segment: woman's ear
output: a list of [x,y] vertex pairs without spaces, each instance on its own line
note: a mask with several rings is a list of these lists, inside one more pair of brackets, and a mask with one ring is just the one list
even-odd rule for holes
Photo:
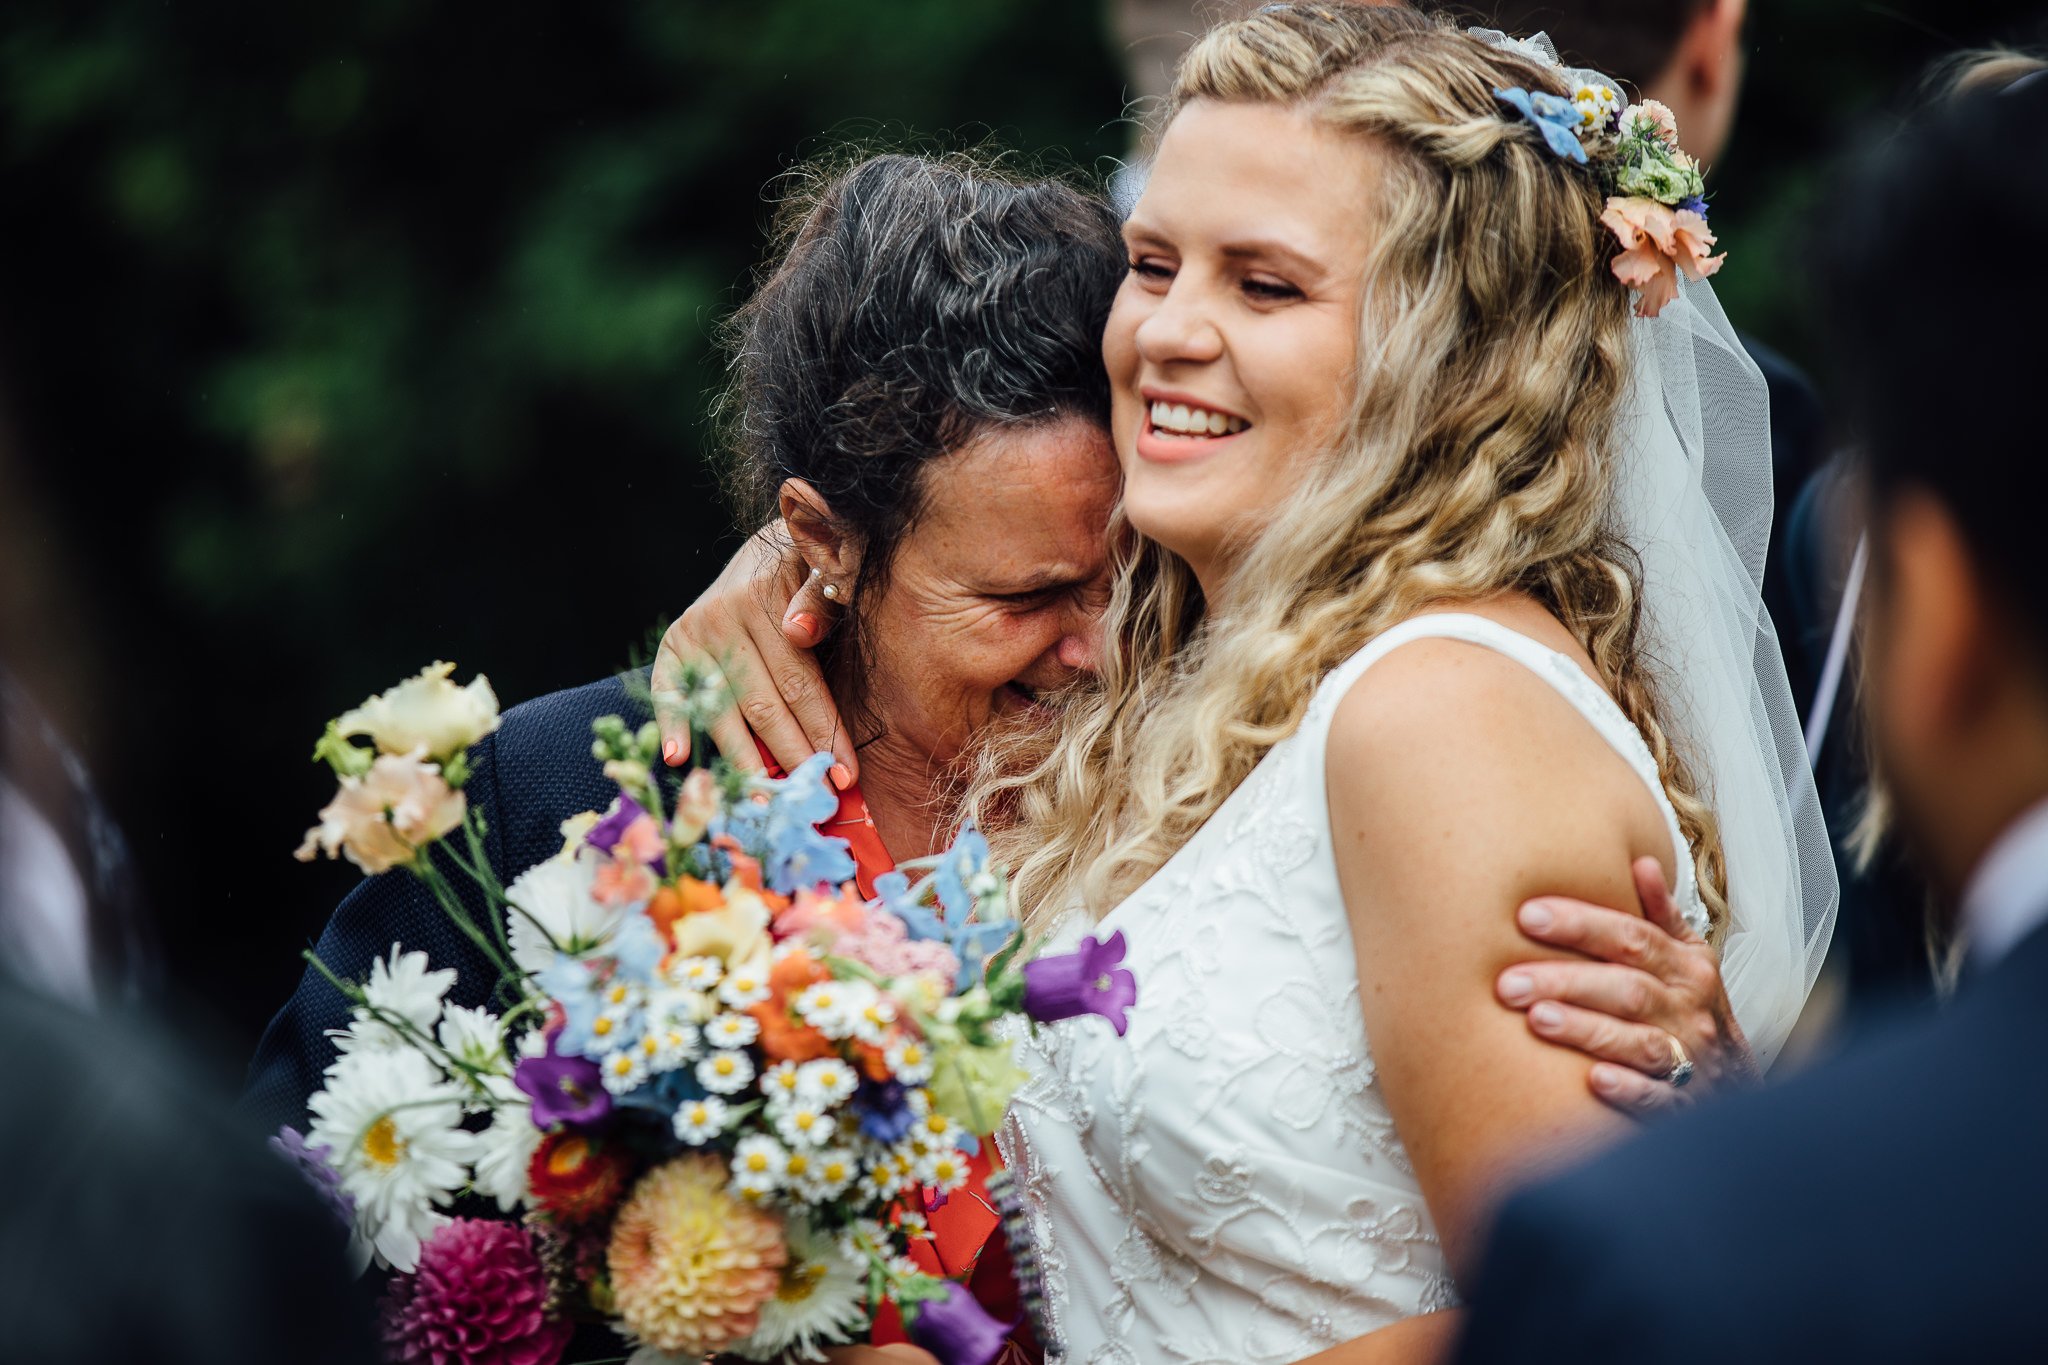
[[843,603],[850,594],[860,566],[860,554],[852,536],[842,526],[821,494],[805,480],[791,477],[782,483],[778,497],[779,514],[799,555],[825,588],[832,589],[826,595]]

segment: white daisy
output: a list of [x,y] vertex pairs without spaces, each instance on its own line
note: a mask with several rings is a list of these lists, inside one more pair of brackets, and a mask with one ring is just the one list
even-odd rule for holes
[[905,1136],[914,1151],[921,1156],[942,1148],[952,1148],[961,1132],[960,1126],[944,1115],[936,1112],[926,1112],[911,1128]]
[[715,1096],[708,1096],[703,1098],[685,1102],[677,1109],[673,1118],[674,1131],[678,1139],[693,1147],[713,1140],[722,1132],[728,1110],[725,1101]]
[[464,1093],[419,1052],[402,1050],[385,1053],[358,1053],[342,1057],[327,1072],[324,1088],[311,1097],[308,1143],[327,1146],[330,1160],[343,1175],[342,1187],[356,1202],[358,1226],[380,1263],[406,1273],[415,1268],[421,1243],[446,1220],[432,1205],[448,1201],[470,1181],[467,1164],[476,1153],[476,1137],[462,1129]]
[[412,1046],[398,1026],[378,1019],[378,1013],[403,1021],[423,1035],[432,1036],[445,996],[457,977],[454,969],[429,970],[429,957],[424,951],[403,952],[400,943],[393,942],[389,959],[374,959],[370,978],[364,985],[365,1005],[354,1010],[348,1030],[330,1033],[341,1053],[388,1051]]
[[852,1035],[864,1043],[881,1044],[897,1017],[897,1010],[893,1000],[870,987],[853,1012],[851,1022]]
[[912,1211],[905,1211],[899,1214],[898,1225],[905,1236],[912,1238],[925,1238],[930,1236],[927,1220],[923,1214]]
[[807,1171],[794,1182],[799,1196],[809,1203],[822,1203],[838,1197],[850,1187],[859,1175],[859,1166],[853,1152],[845,1148],[833,1148],[808,1155]]
[[802,1081],[800,1069],[796,1062],[782,1061],[769,1068],[760,1078],[760,1089],[772,1106],[788,1103],[797,1097]]
[[647,993],[644,1007],[650,1028],[660,1028],[699,1025],[717,1012],[709,997],[702,992],[671,986],[661,986]]
[[727,976],[718,988],[718,998],[729,1007],[738,1010],[747,1008],[768,998],[770,991],[767,973],[753,967],[743,966]]
[[735,1147],[731,1161],[731,1168],[736,1183],[744,1179],[767,1182],[768,1189],[778,1187],[787,1169],[788,1153],[775,1139],[764,1134],[750,1134],[741,1139]]
[[799,1098],[775,1112],[774,1121],[777,1134],[793,1148],[823,1147],[837,1135],[836,1121],[822,1106]]
[[598,992],[601,1007],[607,1012],[637,1012],[645,1002],[645,992],[635,983],[616,977]]
[[607,1090],[614,1095],[624,1095],[640,1087],[648,1079],[649,1069],[636,1048],[627,1047],[604,1055],[599,1061],[602,1082]]
[[629,1046],[639,1035],[643,1021],[637,1011],[608,1006],[592,1021],[590,1032],[590,1047],[586,1049],[586,1054],[609,1051]]
[[815,983],[798,994],[793,1001],[794,1010],[803,1021],[831,1039],[843,1039],[853,1034],[857,1017],[874,994],[873,988],[862,982],[833,980]]
[[915,1172],[920,1183],[933,1187],[943,1194],[950,1193],[965,1183],[969,1174],[968,1158],[956,1148],[945,1147],[935,1149],[918,1161]]
[[859,1193],[864,1203],[882,1203],[893,1199],[903,1190],[905,1183],[892,1158],[885,1155],[866,1163],[861,1174]]
[[906,1085],[920,1085],[929,1080],[933,1073],[933,1064],[929,1050],[921,1040],[904,1038],[885,1051],[885,1063],[894,1078]]
[[743,1051],[717,1050],[696,1064],[695,1074],[697,1079],[707,1090],[720,1095],[732,1095],[748,1086],[756,1076],[752,1059]]
[[491,1124],[477,1135],[473,1187],[477,1193],[496,1200],[502,1212],[509,1212],[526,1197],[528,1167],[545,1134],[533,1123],[529,1098],[507,1078],[492,1076],[485,1084],[499,1102],[493,1110]]
[[675,986],[692,991],[709,992],[720,984],[722,968],[718,959],[706,956],[691,956],[670,964],[666,971],[667,979]]
[[715,1017],[704,1026],[704,1034],[708,1043],[715,1048],[742,1048],[754,1042],[759,1036],[759,1023],[747,1014],[725,1013]]
[[509,1076],[511,1071],[501,1040],[499,1018],[487,1009],[458,1006],[447,1006],[437,1028],[437,1037],[442,1048],[458,1061],[489,1074]]
[[871,1218],[856,1218],[849,1223],[839,1236],[839,1248],[850,1259],[864,1263],[871,1257],[880,1258],[890,1254],[891,1246],[889,1231],[883,1223]]
[[650,1074],[662,1074],[676,1069],[694,1058],[699,1050],[696,1030],[692,1026],[684,1025],[680,1027],[648,1031],[641,1036],[636,1046]]
[[593,850],[568,861],[550,859],[528,870],[505,890],[512,905],[506,909],[511,951],[516,964],[531,974],[548,967],[558,951],[574,956],[595,951],[608,943],[631,913],[637,912],[637,904],[604,906],[591,897],[596,870],[601,861]]
[[859,1080],[851,1066],[837,1058],[823,1058],[804,1063],[797,1069],[797,1093],[827,1108],[842,1103],[854,1095]]
[[759,1326],[734,1349],[752,1359],[824,1360],[822,1348],[852,1342],[867,1326],[867,1267],[844,1253],[833,1240],[810,1229],[803,1220],[792,1220],[788,1230],[789,1255],[779,1287],[762,1305]]

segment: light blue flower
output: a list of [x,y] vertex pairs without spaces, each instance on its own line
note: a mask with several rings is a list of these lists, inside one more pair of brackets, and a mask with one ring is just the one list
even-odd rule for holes
[[942,855],[932,875],[936,894],[947,920],[957,923],[964,920],[975,910],[977,898],[971,888],[974,881],[986,868],[989,852],[987,840],[970,820],[962,827],[954,842]]
[[595,1049],[591,1029],[603,1006],[594,976],[582,960],[565,955],[560,955],[534,975],[535,982],[564,1009],[565,1023],[556,1045],[561,1055],[584,1056]]
[[669,951],[660,930],[644,912],[636,912],[628,916],[608,946],[608,952],[616,958],[619,976],[642,986],[652,986],[661,961]]
[[950,929],[942,918],[921,903],[911,889],[907,876],[900,871],[893,870],[877,875],[874,881],[877,897],[883,908],[903,921],[912,940],[950,942]]
[[1541,91],[1533,94],[1519,87],[1505,89],[1496,88],[1493,92],[1497,100],[1517,112],[1543,135],[1551,150],[1560,157],[1578,164],[1587,164],[1588,156],[1577,135],[1582,119],[1581,111],[1571,100]]
[[826,773],[835,760],[830,753],[819,753],[808,759],[785,779],[768,782],[772,795],[758,833],[766,852],[763,861],[764,879],[771,890],[787,895],[797,890],[839,885],[855,875],[855,864],[845,840],[821,834],[815,826],[835,816],[840,801],[827,782]]

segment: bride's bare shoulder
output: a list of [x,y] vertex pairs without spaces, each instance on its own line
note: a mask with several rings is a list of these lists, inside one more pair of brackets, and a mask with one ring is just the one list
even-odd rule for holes
[[[1327,744],[1327,786],[1333,809],[1347,812],[1354,821],[1428,840],[1448,827],[1490,831],[1499,842],[1580,856],[1603,854],[1622,867],[1634,852],[1660,853],[1669,842],[1660,811],[1639,777],[1577,707],[1528,665],[1494,649],[1462,639],[1424,636],[1391,651],[1368,668],[1337,704]],[[1590,662],[1563,626],[1532,600],[1503,598],[1457,609],[1495,622],[1573,660],[1592,678]]]

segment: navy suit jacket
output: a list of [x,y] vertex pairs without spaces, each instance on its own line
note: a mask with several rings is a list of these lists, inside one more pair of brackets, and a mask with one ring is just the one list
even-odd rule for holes
[[[647,717],[645,706],[619,677],[529,700],[505,712],[499,730],[471,749],[472,775],[465,788],[466,797],[486,818],[486,854],[503,882],[559,851],[561,822],[579,812],[604,809],[617,793],[591,754],[593,720],[616,713],[635,726]],[[387,956],[396,942],[408,951],[424,950],[435,968],[456,967],[459,976],[447,999],[457,1005],[486,1006],[498,973],[458,929],[415,877],[399,871],[364,879],[339,906],[314,949],[324,964],[345,980],[363,980],[376,957]],[[303,1128],[307,1102],[337,1053],[326,1032],[347,1025],[347,1001],[309,964],[294,994],[266,1029],[250,1069],[242,1107],[269,1130],[286,1123]],[[479,923],[486,923],[481,899],[459,873],[450,876]]]
[[1899,1025],[1790,1082],[1697,1110],[1637,1139],[1596,1164],[1524,1192],[1504,1209],[1478,1287],[1460,1365],[1548,1360],[1639,1365],[2038,1360],[2048,1356],[2044,1229],[2048,1229],[2048,1175],[2041,1156],[2048,1125],[2042,1054],[2048,1043],[2048,929],[2039,930],[1982,976],[1968,977],[1950,1006]]

